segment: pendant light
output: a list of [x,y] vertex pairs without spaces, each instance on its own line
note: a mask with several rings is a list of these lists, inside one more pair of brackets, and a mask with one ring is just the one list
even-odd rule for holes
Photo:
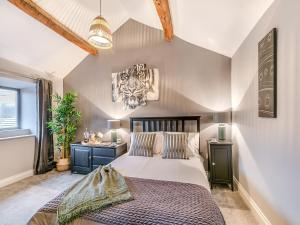
[[90,44],[97,48],[102,49],[108,49],[112,47],[112,34],[108,24],[106,20],[102,17],[101,12],[101,0],[100,1],[100,15],[93,19],[92,23],[91,23],[89,32],[89,36],[88,40]]

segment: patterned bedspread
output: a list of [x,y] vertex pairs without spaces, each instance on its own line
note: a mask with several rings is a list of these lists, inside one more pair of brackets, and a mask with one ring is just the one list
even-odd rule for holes
[[[100,211],[89,213],[80,218],[81,221],[89,221],[93,224],[102,224],[119,225],[128,224],[132,225],[137,224],[147,224],[152,225],[156,224],[177,225],[181,224],[200,225],[226,225],[223,217],[218,207],[207,189],[199,185],[175,182],[154,180],[126,177],[126,182],[130,190],[134,197],[134,200],[113,206]],[[37,214],[41,215],[43,214],[48,215],[50,214],[55,215],[58,205],[62,198],[64,193],[62,193],[39,210]],[[31,218],[34,223],[29,222],[29,224],[44,224],[51,225],[57,223],[53,223],[53,217],[47,224],[44,220],[43,223],[39,223],[38,219],[42,216]],[[75,219],[74,224],[77,224]]]

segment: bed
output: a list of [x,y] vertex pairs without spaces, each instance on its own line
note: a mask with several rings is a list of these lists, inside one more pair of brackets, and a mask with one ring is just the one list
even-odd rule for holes
[[[210,193],[209,185],[203,164],[203,160],[200,154],[187,160],[183,159],[162,159],[161,155],[155,155],[152,157],[134,156],[130,156],[126,153],[112,162],[111,165],[115,168],[125,177],[129,187],[132,191],[135,198],[133,201],[110,207],[102,211],[90,213],[74,221],[69,225],[89,225],[112,224],[191,224],[214,225],[224,225],[225,223],[221,213]],[[190,116],[186,117],[156,117],[130,118],[130,131],[152,132],[163,131],[177,132],[190,131],[200,132],[200,116]],[[61,194],[40,209],[27,224],[31,225],[57,225],[55,208],[56,209],[63,195]]]

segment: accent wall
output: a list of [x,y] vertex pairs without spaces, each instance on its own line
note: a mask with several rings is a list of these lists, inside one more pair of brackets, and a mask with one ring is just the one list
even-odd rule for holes
[[[202,115],[201,134],[201,151],[206,153],[206,139],[216,136],[217,126],[211,124],[212,112],[230,110],[231,106],[231,83],[230,79],[231,67],[231,59],[227,57],[203,48],[196,46],[176,37],[170,42],[165,41],[162,31],[142,24],[130,19],[113,34],[114,46],[112,50],[103,50],[96,56],[87,56],[64,80],[64,92],[72,90],[78,93],[78,107],[83,116],[81,126],[77,134],[78,140],[82,139],[85,128],[94,131],[107,132],[106,125],[106,119],[121,119],[123,128],[121,132],[126,140],[128,139],[129,117],[138,116],[169,116]],[[149,68],[158,68],[160,77],[159,90],[160,95],[158,101],[148,101],[147,106],[125,111],[121,103],[112,103],[112,72],[118,72],[138,63],[146,63]],[[230,130],[227,134],[230,138]]]

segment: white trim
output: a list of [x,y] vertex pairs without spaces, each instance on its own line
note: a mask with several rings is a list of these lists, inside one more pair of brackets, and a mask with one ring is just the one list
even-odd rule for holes
[[0,69],[0,74],[4,77],[10,79],[18,80],[27,82],[32,83],[36,83],[36,81],[38,78],[38,76],[30,75],[29,76],[14,72],[13,71],[5,70]]
[[8,137],[0,138],[0,141],[4,141],[8,140],[17,139],[31,137],[35,137],[35,135],[33,134],[30,134],[26,135],[14,136]]
[[6,129],[4,128],[0,130],[0,138],[6,138],[25,135],[30,135],[31,133],[30,129]]
[[238,187],[238,190],[241,196],[246,203],[256,215],[256,216],[261,222],[262,223],[266,225],[272,225],[270,221],[268,219],[264,214],[262,210],[261,209],[250,195],[246,190],[239,182],[234,176],[234,179],[233,177],[235,185]]
[[33,170],[29,170],[27,171],[26,171],[22,173],[17,174],[4,179],[0,180],[0,188],[16,182],[22,180],[26,178],[34,175],[34,171]]

